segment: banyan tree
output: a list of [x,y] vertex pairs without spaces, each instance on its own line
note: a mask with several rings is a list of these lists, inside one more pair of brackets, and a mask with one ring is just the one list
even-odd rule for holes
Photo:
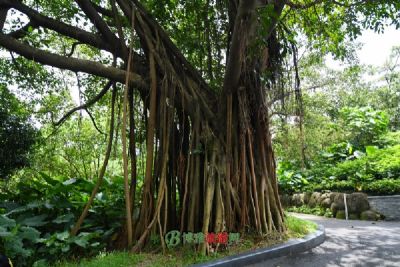
[[[339,49],[344,36],[336,33],[353,32],[355,36],[360,26],[348,19],[362,12],[368,19],[370,8],[383,8],[399,5],[394,1],[353,1],[227,0],[159,1],[119,0],[77,0],[73,1],[17,0],[0,0],[0,46],[17,55],[40,64],[74,72],[96,76],[104,85],[95,96],[58,119],[56,125],[61,124],[75,111],[92,106],[108,93],[112,94],[111,117],[104,162],[91,197],[71,233],[78,233],[103,178],[116,134],[121,134],[125,191],[126,219],[124,226],[122,243],[136,252],[146,245],[151,234],[165,235],[168,231],[176,229],[182,232],[254,232],[261,235],[273,232],[285,232],[284,215],[279,199],[275,158],[272,145],[269,110],[272,96],[284,95],[281,62],[288,52],[294,55],[293,61],[297,61],[294,38],[298,30],[310,39],[335,33],[326,43]],[[144,129],[145,157],[144,176],[139,188],[136,157],[139,123]],[[122,121],[119,131],[115,129],[115,101],[118,88],[123,88]],[[69,51],[61,50],[58,40],[67,40],[71,45]],[[82,47],[96,55],[96,59],[75,52]],[[40,37],[50,33],[54,37],[41,42]],[[23,14],[24,20],[15,22],[16,13]],[[343,21],[332,29],[329,23],[337,20]],[[144,119],[138,123],[135,111]],[[139,210],[138,216],[131,216],[134,209]],[[300,96],[298,82],[295,91]]]

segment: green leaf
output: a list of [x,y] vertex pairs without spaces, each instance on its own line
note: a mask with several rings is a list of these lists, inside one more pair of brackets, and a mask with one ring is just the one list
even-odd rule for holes
[[0,227],[0,237],[5,238],[3,237],[8,237],[13,236],[13,233],[8,231],[7,229],[1,226]]
[[67,231],[63,231],[65,232],[57,233],[56,232],[56,237],[58,240],[63,241],[67,240],[70,236],[69,232]]
[[36,267],[47,267],[48,265],[46,260],[45,259],[41,259],[36,261],[35,261],[33,265],[31,266]]
[[17,234],[19,235],[21,239],[25,239],[36,242],[38,241],[40,236],[40,232],[37,230],[35,228],[22,226],[20,229],[21,232]]
[[354,152],[354,154],[355,158],[359,159],[363,157],[364,156],[366,155],[362,152],[357,150]]
[[7,227],[11,228],[16,226],[16,224],[15,220],[9,218],[4,215],[0,215],[0,226],[5,227]]
[[78,187],[83,190],[79,190],[81,191],[88,192],[88,193],[93,191],[94,186],[93,182],[83,179],[81,179],[81,178],[76,180],[76,185],[78,185]]
[[367,155],[372,155],[376,153],[379,149],[378,147],[374,146],[367,146],[365,147]]
[[6,250],[10,252],[9,253],[7,256],[11,257],[9,258],[14,258],[17,256],[21,256],[24,258],[26,258],[30,256],[33,252],[33,250],[28,248],[24,248],[23,243],[21,238],[14,237],[11,241],[5,243]]
[[31,202],[27,204],[27,206],[29,209],[33,209],[41,207],[45,204],[44,203],[43,201],[33,201],[35,202]]
[[334,154],[330,153],[323,152],[321,155],[321,156],[326,158],[330,158],[334,157]]
[[74,220],[74,215],[72,213],[68,213],[70,214],[61,215],[57,217],[57,218],[52,221],[53,223],[60,224],[70,222],[73,218]]
[[60,182],[52,178],[46,174],[42,172],[40,172],[40,174],[42,177],[46,182],[47,183],[50,185],[54,186],[60,183]]
[[87,247],[89,243],[88,240],[84,237],[77,237],[73,242],[79,246],[85,248]]
[[70,250],[70,246],[71,245],[67,244],[61,248],[61,251],[65,253],[69,251]]
[[21,223],[23,225],[36,227],[45,225],[46,223],[47,225],[47,221],[44,221],[47,217],[46,213],[41,215],[35,216],[29,218],[25,218]]
[[29,208],[28,206],[22,206],[17,208],[16,208],[12,210],[6,214],[7,216],[15,213],[19,213],[24,212],[30,209]]
[[74,184],[77,180],[74,178],[72,178],[63,182],[63,185],[69,185]]
[[95,242],[90,245],[92,247],[96,247],[100,245],[100,243],[99,242]]

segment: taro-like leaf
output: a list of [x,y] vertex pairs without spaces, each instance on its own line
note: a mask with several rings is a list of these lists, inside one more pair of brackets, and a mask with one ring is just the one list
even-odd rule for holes
[[54,186],[60,183],[60,182],[52,178],[46,174],[42,172],[40,172],[40,174],[42,177],[46,182],[47,183],[50,185]]
[[18,207],[10,211],[6,214],[7,216],[12,214],[25,212],[25,211],[29,210],[29,207],[25,206],[21,206],[19,207]]
[[33,267],[41,267],[48,266],[48,264],[46,260],[45,259],[41,259],[36,261],[35,261],[33,265]]
[[7,229],[1,226],[0,227],[0,236],[1,238],[13,236],[13,233],[8,231]]
[[69,179],[63,182],[63,185],[69,185],[74,184],[77,180],[74,178],[70,178],[72,179]]
[[79,237],[78,235],[78,237],[74,239],[74,243],[79,246],[85,248],[87,247],[89,243],[87,239],[85,238],[87,237],[81,237],[83,236]]
[[69,251],[70,249],[70,245],[69,244],[65,244],[61,249],[61,251],[65,253]]
[[44,220],[47,218],[47,215],[45,214],[41,215],[31,217],[27,218],[26,218],[20,223],[23,225],[36,227],[45,225],[46,223],[47,225],[47,221]]
[[70,236],[70,235],[68,231],[63,231],[65,232],[56,233],[56,238],[61,241],[63,241],[67,240]]
[[70,222],[73,218],[74,220],[74,215],[72,213],[68,213],[68,214],[61,215],[57,217],[57,218],[52,221],[53,223],[60,224]]
[[29,227],[23,226],[19,229],[20,231],[18,234],[21,239],[25,239],[36,242],[38,241],[40,236],[40,232],[34,228],[33,227]]
[[16,223],[15,220],[9,218],[4,215],[0,215],[0,226],[5,227],[11,227],[9,228],[15,227]]

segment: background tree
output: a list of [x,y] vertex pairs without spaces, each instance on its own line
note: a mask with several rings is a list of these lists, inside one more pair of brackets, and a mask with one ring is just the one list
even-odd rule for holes
[[37,138],[37,131],[28,120],[29,115],[26,109],[24,109],[23,104],[9,91],[5,85],[0,84],[0,179],[8,178],[15,170],[25,167],[29,165],[29,155],[32,150]]
[[[298,191],[330,190],[342,192],[353,191],[361,191],[371,194],[393,194],[397,192],[399,183],[398,176],[399,162],[394,159],[400,139],[395,124],[397,115],[394,111],[400,104],[397,97],[396,72],[396,55],[392,53],[385,64],[380,67],[374,67],[361,65],[355,60],[348,61],[341,69],[330,69],[322,59],[316,56],[319,52],[312,49],[307,49],[299,61],[301,83],[304,87],[302,92],[303,108],[303,129],[304,139],[301,143],[297,112],[298,104],[292,90],[284,96],[285,106],[275,103],[272,115],[273,130],[275,135],[274,144],[278,158],[278,174],[281,190],[289,192]],[[305,162],[305,169],[301,166],[302,156],[299,150],[300,146],[304,148]],[[392,66],[392,71],[388,71],[388,65]]]

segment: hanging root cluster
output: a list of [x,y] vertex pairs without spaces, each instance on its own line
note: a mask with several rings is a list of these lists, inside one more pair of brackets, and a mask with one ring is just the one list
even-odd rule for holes
[[253,82],[243,82],[252,89],[243,87],[235,93],[226,95],[226,108],[221,116],[214,116],[218,111],[215,100],[205,82],[190,69],[189,65],[164,35],[162,31],[141,8],[136,13],[136,30],[149,61],[151,88],[149,95],[145,100],[145,105],[150,112],[148,117],[147,132],[146,170],[139,217],[135,225],[134,237],[137,241],[132,251],[140,250],[150,235],[156,233],[160,235],[164,247],[163,237],[169,230],[178,229],[182,232],[212,232],[253,230],[260,234],[276,231],[284,232],[283,213],[279,200],[274,159],[268,123],[268,117],[264,94],[261,85]]
[[[139,214],[125,232],[127,236],[124,242],[129,245],[132,239],[132,251],[140,251],[146,244],[152,235],[160,235],[161,243],[165,250],[164,235],[171,230],[179,230],[183,232],[255,232],[261,235],[275,231],[284,232],[284,216],[279,199],[273,152],[264,89],[257,78],[249,74],[241,76],[241,87],[237,91],[220,96],[216,95],[198,73],[186,60],[165,33],[137,1],[132,2],[117,0],[124,14],[133,21],[134,28],[147,59],[150,87],[148,91],[140,91],[140,96],[143,106],[146,129],[146,154],[143,188],[138,200],[131,209],[140,209]],[[204,243],[201,249],[205,253],[209,247]],[[130,185],[136,187],[136,182]]]

